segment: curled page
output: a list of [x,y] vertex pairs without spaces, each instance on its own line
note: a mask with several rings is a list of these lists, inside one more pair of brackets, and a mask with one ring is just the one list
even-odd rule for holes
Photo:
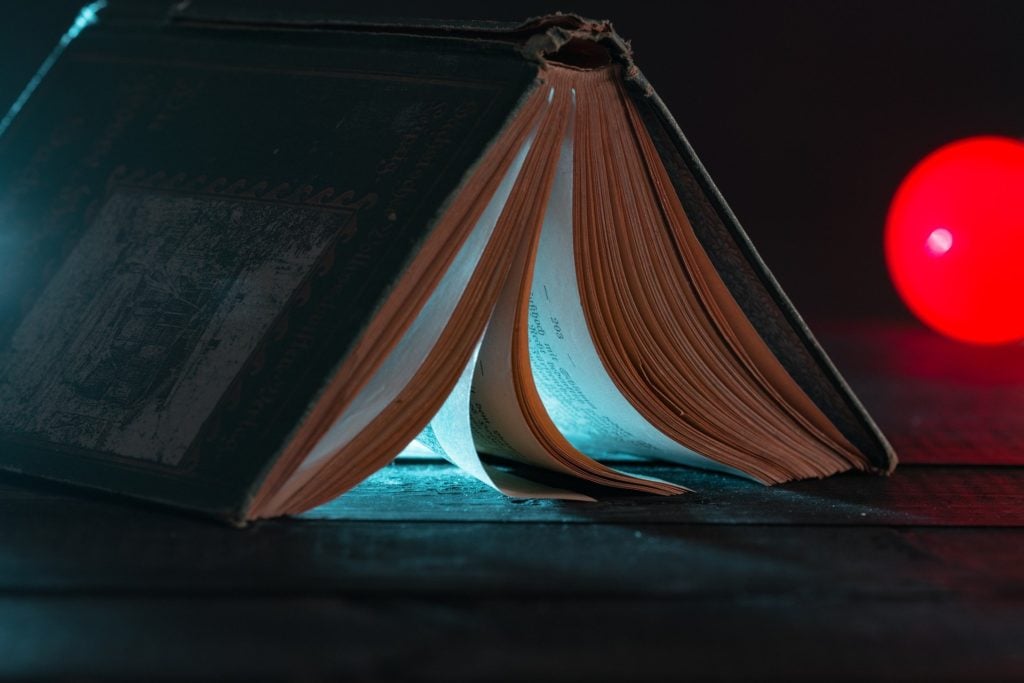
[[[581,479],[611,489],[649,492],[666,496],[685,492],[685,488],[668,482],[616,470],[592,459],[573,445],[550,415],[537,383],[551,378],[538,376],[538,366],[550,371],[548,375],[559,375],[549,358],[534,357],[529,340],[534,265],[539,253],[553,257],[559,269],[572,268],[573,156],[573,122],[574,98],[571,86],[554,90],[555,105],[565,118],[549,146],[550,174],[540,215],[528,238],[521,242],[516,267],[499,300],[482,345],[474,376],[472,400],[472,423],[476,445],[482,451]],[[568,246],[568,251],[547,252],[553,246],[542,237],[549,232],[559,233],[560,241]],[[614,412],[604,413],[596,405],[588,416],[596,423],[613,423]],[[579,290],[575,286],[556,292],[554,296],[578,300]],[[609,381],[604,389],[615,392],[617,388]],[[550,220],[551,215],[564,216],[565,220]],[[587,335],[585,324],[580,330]]]
[[576,449],[592,457],[620,454],[657,458],[744,476],[741,472],[698,454],[662,432],[645,418],[620,391],[610,377],[599,356],[586,321],[577,280],[573,229],[574,128],[570,125],[563,140],[534,264],[528,323],[530,364],[537,390],[552,421]]
[[510,497],[523,498],[539,498],[590,501],[595,499],[583,494],[542,484],[509,473],[481,460],[474,439],[470,413],[472,383],[479,350],[478,346],[457,384],[437,414],[405,452],[418,453],[427,451],[448,460],[487,485]]

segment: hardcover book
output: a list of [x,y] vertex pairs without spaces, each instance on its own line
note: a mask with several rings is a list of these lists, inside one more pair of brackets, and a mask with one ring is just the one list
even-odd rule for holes
[[630,48],[607,23],[559,13],[518,24],[362,21],[332,17],[311,4],[269,10],[238,2],[195,0],[190,3],[110,3],[65,48],[0,136],[0,468],[182,507],[237,522],[301,512],[338,496],[407,450],[438,454],[511,497],[585,498],[614,489],[670,496],[684,488],[628,473],[617,454],[657,458],[773,483],[855,470],[888,473],[896,456],[769,273],[658,96],[634,63]]

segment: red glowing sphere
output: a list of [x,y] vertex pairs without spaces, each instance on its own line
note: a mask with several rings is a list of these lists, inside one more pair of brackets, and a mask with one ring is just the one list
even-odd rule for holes
[[918,163],[900,185],[891,204],[886,225],[885,248],[888,267],[897,291],[912,312],[930,327],[953,338],[974,343],[995,344],[1024,339],[1024,143],[1010,138],[985,136],[965,139],[943,146]]

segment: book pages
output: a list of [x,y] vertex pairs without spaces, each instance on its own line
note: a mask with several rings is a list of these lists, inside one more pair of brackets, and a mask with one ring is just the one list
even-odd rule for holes
[[741,474],[687,448],[660,431],[643,417],[616,387],[601,361],[589,332],[580,299],[573,244],[573,127],[569,126],[563,141],[535,261],[529,312],[529,341],[530,363],[537,389],[552,421],[575,448],[592,457],[623,454],[658,458]]
[[341,449],[371,423],[411,380],[436,344],[476,269],[529,152],[536,134],[534,129],[522,144],[508,170],[452,265],[402,338],[370,380],[307,455],[283,488],[274,496],[274,500],[284,500],[296,490],[324,459]]
[[482,482],[511,497],[524,498],[549,498],[594,501],[591,497],[580,493],[548,486],[511,474],[482,461],[474,441],[470,413],[471,390],[474,370],[479,352],[479,346],[454,389],[436,416],[407,450],[421,453],[426,452],[445,458]]

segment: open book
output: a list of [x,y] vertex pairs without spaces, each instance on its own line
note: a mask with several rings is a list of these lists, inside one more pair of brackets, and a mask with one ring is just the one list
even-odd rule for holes
[[491,24],[361,24],[297,10],[288,15],[199,0],[160,12],[111,9],[74,43],[0,141],[0,217],[14,238],[4,282],[0,336],[0,466],[196,509],[239,521],[301,512],[344,493],[409,447],[443,456],[498,490],[512,496],[588,498],[573,487],[669,495],[685,489],[614,468],[602,456],[628,454],[719,470],[770,484],[855,470],[889,472],[896,457],[770,276],[624,44],[607,23],[558,14],[514,26]]

